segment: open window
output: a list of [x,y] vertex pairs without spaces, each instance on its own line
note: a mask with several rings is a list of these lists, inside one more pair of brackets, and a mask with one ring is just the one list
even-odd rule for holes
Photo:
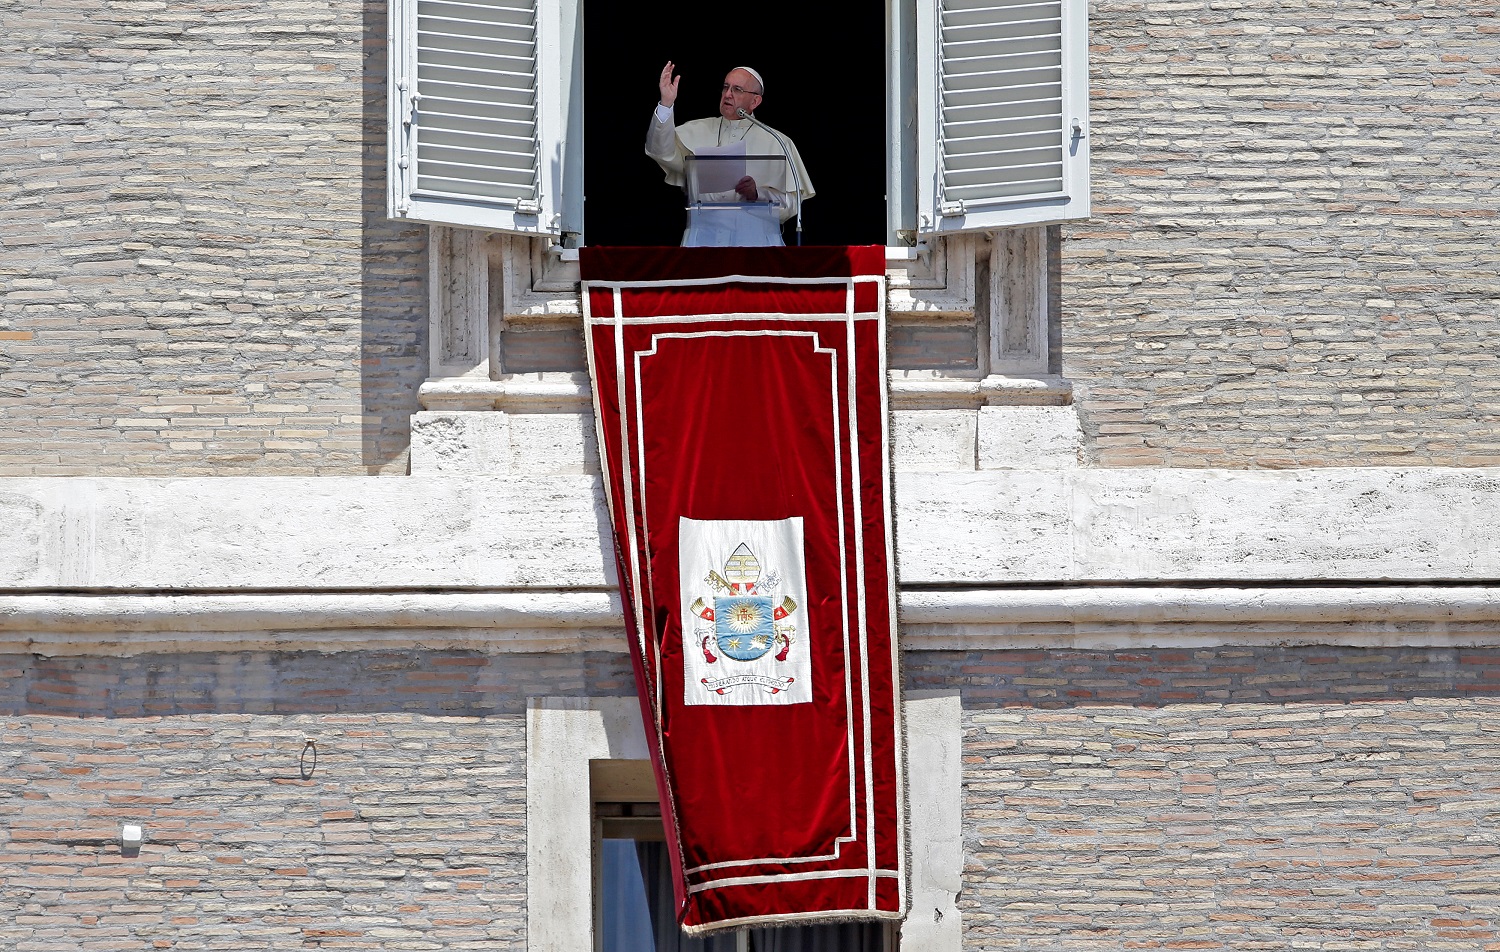
[[[526,814],[527,952],[597,952],[603,941],[598,916],[607,895],[592,903],[588,897],[600,894],[603,859],[611,855],[618,870],[628,873],[635,867],[636,885],[619,884],[644,899],[646,874],[636,843],[649,843],[660,826],[639,703],[633,698],[529,698],[526,739]],[[909,801],[923,807],[908,813],[912,912],[898,930],[881,923],[883,947],[934,952],[959,952],[962,945],[962,918],[957,902],[962,880],[962,713],[957,693],[911,695],[903,702]],[[786,952],[826,952],[826,947],[771,942],[775,938],[791,938],[784,929],[781,936],[766,936],[757,948]]]
[[933,62],[917,68],[919,182],[932,184],[921,193],[919,232],[947,232],[981,230],[1086,217],[1089,213],[1086,4],[1081,0],[925,0],[918,4],[917,31],[918,50],[932,50]]
[[[820,72],[767,68],[766,118],[796,140],[812,175],[828,235],[812,220],[808,241],[908,243],[923,236],[1083,218],[1088,215],[1087,0],[897,0],[872,8],[866,20],[843,4],[804,4],[794,25],[767,27],[758,14],[748,34],[710,21],[717,16],[743,17],[743,9],[663,16],[658,8],[587,0],[391,0],[388,206],[391,217],[557,239],[564,244],[619,242],[612,202],[636,214],[651,189],[617,182],[599,156],[632,160],[650,181],[652,168],[639,149],[652,103],[654,74],[676,46],[709,48],[692,67],[692,81],[714,90],[727,67],[789,55],[817,61]],[[607,210],[586,213],[586,197]],[[610,55],[629,58],[627,72]],[[611,131],[616,118],[628,133]]]
[[388,122],[388,211],[389,217],[505,232],[556,237],[577,226],[567,195],[581,195],[581,164],[564,143],[575,136],[583,107],[573,88],[577,73],[576,0],[395,0],[390,4]]
[[855,922],[745,929],[696,938],[686,936],[676,925],[670,868],[660,810],[655,797],[654,780],[649,761],[593,760],[589,765],[594,824],[593,853],[594,860],[595,952],[898,952],[898,928],[889,922]]

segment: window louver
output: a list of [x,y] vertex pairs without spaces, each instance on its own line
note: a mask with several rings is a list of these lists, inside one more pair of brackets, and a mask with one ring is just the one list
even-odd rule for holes
[[1007,201],[1058,195],[1066,191],[1064,166],[1069,134],[1064,107],[1063,23],[1061,2],[1025,2],[1021,0],[942,0],[939,13],[941,56],[939,127],[940,205],[947,215]]
[[460,2],[456,0],[418,0],[416,7],[416,94],[413,106],[416,190],[421,193],[534,205],[537,191],[536,41],[535,0],[490,0],[486,2]]

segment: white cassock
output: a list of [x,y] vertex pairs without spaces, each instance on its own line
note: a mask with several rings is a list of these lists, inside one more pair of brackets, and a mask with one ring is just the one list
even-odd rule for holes
[[[798,201],[813,197],[815,193],[796,147],[786,135],[780,135],[787,148],[772,134],[748,120],[716,118],[697,119],[676,126],[672,109],[658,105],[648,130],[645,152],[663,168],[666,182],[684,188],[686,181],[684,158],[700,150],[743,149],[744,154],[786,156],[788,162],[750,163],[747,169],[756,181],[759,201],[771,203],[756,210],[760,216],[721,213],[740,211],[735,208],[696,216],[691,209],[682,245],[782,245],[779,225],[797,213]],[[719,196],[703,196],[736,202],[739,197],[732,192]]]

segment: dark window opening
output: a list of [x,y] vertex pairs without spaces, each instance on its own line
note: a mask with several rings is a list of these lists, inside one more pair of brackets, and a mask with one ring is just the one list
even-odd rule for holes
[[601,952],[884,952],[895,947],[891,939],[895,928],[871,921],[751,929],[699,938],[688,938],[676,925],[671,880],[659,809],[655,803],[620,803],[596,802],[595,815],[600,825],[598,900],[599,946]]
[[[717,6],[677,10],[584,0],[584,242],[593,245],[678,245],[685,222],[682,190],[664,183],[660,168],[642,151],[647,125],[657,101],[656,82],[662,66],[671,59],[682,77],[676,111],[679,122],[717,115],[718,92],[725,74],[736,65],[752,66],[766,78],[766,97],[755,115],[794,141],[818,195],[803,208],[803,244],[884,244],[886,232],[885,191],[885,12],[882,4],[856,15],[848,4],[812,0],[795,6],[795,16],[782,15],[772,8]],[[790,222],[783,228],[788,244],[794,241]]]

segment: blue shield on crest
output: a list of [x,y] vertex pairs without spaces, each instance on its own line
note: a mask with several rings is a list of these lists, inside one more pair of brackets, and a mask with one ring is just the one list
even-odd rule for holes
[[767,653],[775,645],[775,636],[772,600],[770,596],[751,595],[715,596],[714,605],[715,639],[720,651],[730,658],[740,661],[752,661]]

